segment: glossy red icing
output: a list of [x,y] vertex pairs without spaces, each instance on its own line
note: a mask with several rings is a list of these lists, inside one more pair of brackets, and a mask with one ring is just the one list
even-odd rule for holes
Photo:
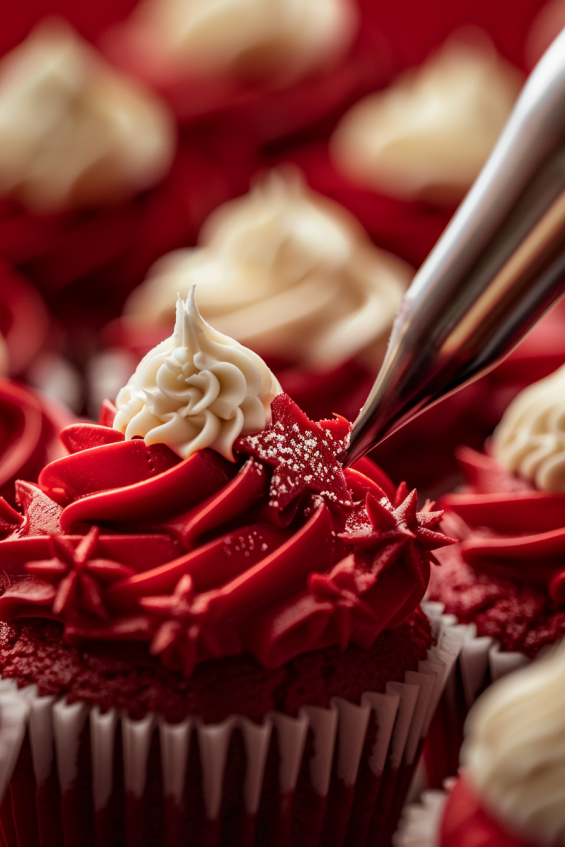
[[439,553],[442,569],[433,569],[430,585],[430,598],[446,603],[446,612],[455,614],[462,622],[475,622],[479,635],[489,635],[498,639],[505,650],[517,650],[533,657],[546,643],[553,643],[565,634],[565,495],[535,491],[529,483],[506,472],[491,456],[463,447],[458,454],[466,485],[462,492],[445,495],[440,501],[444,514],[443,529],[460,539],[458,545]]
[[[235,445],[237,461],[231,464],[211,450],[203,450],[182,461],[164,445],[147,446],[141,438],[128,441],[107,426],[86,424],[71,425],[62,436],[71,453],[44,468],[37,486],[29,486],[21,496],[23,516],[4,507],[4,521],[11,534],[0,544],[8,580],[0,600],[0,616],[5,620],[31,615],[62,621],[66,641],[143,639],[168,667],[191,674],[197,661],[246,653],[268,668],[278,667],[302,652],[333,645],[357,644],[367,650],[382,630],[402,623],[418,605],[427,584],[432,550],[450,542],[436,528],[441,516],[427,505],[418,513],[416,494],[401,486],[397,491],[381,471],[364,459],[358,469],[343,470],[338,458],[346,446],[350,426],[343,418],[312,423],[286,395],[279,395],[272,404],[272,422],[264,432],[238,439]],[[112,409],[107,407],[104,420],[111,421]]]
[[521,838],[507,830],[487,811],[466,777],[462,775],[458,780],[449,795],[441,822],[439,843],[441,847],[536,847],[529,841]]
[[[15,489],[14,484],[16,479],[35,481],[44,464],[65,453],[58,441],[58,431],[72,420],[71,414],[51,407],[48,401],[24,386],[7,380],[0,380],[0,495],[14,505],[15,499]],[[0,522],[0,537],[2,537],[2,528]]]

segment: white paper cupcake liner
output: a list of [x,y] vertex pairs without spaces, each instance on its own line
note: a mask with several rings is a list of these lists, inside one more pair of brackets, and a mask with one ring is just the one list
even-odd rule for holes
[[7,680],[0,680],[0,800],[4,797],[24,739],[29,715],[29,707],[25,699],[21,696],[12,682]]
[[[225,779],[234,733],[238,732],[245,752],[245,769],[241,787],[243,818],[256,822],[264,794],[264,780],[270,747],[275,735],[278,754],[277,790],[282,805],[289,808],[296,799],[304,777],[314,804],[319,800],[319,822],[310,821],[311,834],[300,843],[350,844],[361,847],[346,815],[360,803],[356,785],[361,768],[377,788],[375,815],[370,808],[369,829],[378,822],[382,845],[389,842],[413,771],[436,708],[451,677],[463,643],[457,628],[435,606],[429,613],[436,642],[416,671],[407,671],[404,682],[389,682],[384,693],[365,692],[359,705],[334,697],[328,709],[312,706],[301,709],[297,717],[271,712],[260,725],[236,714],[218,724],[204,724],[197,716],[173,725],[151,714],[139,721],[113,710],[103,713],[83,702],[67,703],[66,698],[41,697],[34,686],[18,691],[12,683],[0,682],[0,709],[12,709],[12,724],[0,722],[0,769],[0,787],[8,787],[24,737],[29,739],[31,753],[29,769],[37,794],[56,776],[65,845],[81,844],[72,820],[87,800],[93,822],[107,814],[119,794],[131,821],[148,801],[149,762],[156,742],[159,748],[162,792],[168,815],[201,796],[205,821],[216,834],[201,841],[219,844],[217,832],[224,802]],[[188,764],[194,744],[198,749],[201,777],[198,785],[187,783]],[[43,833],[49,828],[39,803],[37,829]],[[134,830],[126,826],[125,844],[133,846]],[[338,829],[329,825],[341,801]],[[85,754],[90,756],[90,772],[84,773]],[[91,843],[106,844],[100,831]],[[12,796],[16,830],[18,805]],[[253,845],[253,822],[248,842]],[[163,836],[163,846],[174,837]]]
[[399,821],[398,828],[392,839],[393,847],[440,847],[440,827],[445,807],[454,778],[446,781],[445,789],[424,791],[418,802],[406,805],[403,810]]
[[446,778],[455,774],[459,765],[459,750],[465,719],[471,707],[485,688],[505,675],[530,663],[530,658],[518,652],[503,651],[498,643],[492,637],[478,636],[475,624],[459,624],[455,616],[444,614],[444,604],[436,602],[424,602],[422,607],[431,619],[440,616],[451,638],[461,642],[455,668],[443,691],[427,746],[425,758],[427,782],[435,787],[441,785]]

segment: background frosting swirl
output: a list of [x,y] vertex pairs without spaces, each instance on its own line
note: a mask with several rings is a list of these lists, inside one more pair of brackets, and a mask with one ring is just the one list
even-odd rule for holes
[[452,203],[460,201],[482,168],[510,113],[521,83],[521,74],[497,54],[487,35],[480,32],[481,38],[467,39],[455,35],[419,69],[405,71],[389,89],[366,96],[348,112],[338,127],[333,139],[333,153],[338,168],[361,185],[367,185],[394,197]]
[[118,412],[114,421],[114,428],[123,433],[127,440],[141,435],[147,444],[164,443],[181,457],[186,458],[198,450],[211,447],[231,461],[233,444],[239,435],[264,429],[270,418],[270,403],[281,390],[279,383],[261,359],[255,353],[213,329],[202,319],[195,304],[193,287],[185,303],[178,297],[175,329],[172,336],[146,355],[127,384],[119,393],[117,399]]
[[498,462],[507,470],[533,483],[540,491],[565,492],[565,368],[561,368],[553,374],[527,388],[518,395],[507,409],[493,437],[493,449]]
[[351,0],[324,0],[314,3],[297,3],[290,0],[222,0],[212,3],[202,0],[150,0],[137,10],[129,24],[131,34],[150,61],[183,70],[193,76],[211,76],[226,75],[236,79],[258,79],[279,84],[288,84],[330,63],[348,47],[357,29],[357,12]]
[[174,126],[168,108],[157,96],[137,82],[114,70],[62,20],[47,20],[38,26],[25,41],[4,58],[0,65],[0,192],[15,197],[34,210],[48,212],[75,207],[96,205],[125,197],[157,182],[169,167],[174,149]]
[[192,283],[198,283],[198,300],[203,316],[221,331],[263,354],[323,371],[360,356],[373,367],[382,358],[392,321],[413,272],[405,263],[373,246],[356,220],[336,204],[309,190],[297,171],[272,171],[247,195],[225,204],[210,216],[201,235],[202,249],[172,252],[155,265],[147,280],[132,294],[125,309],[128,317],[170,322],[170,302],[177,291],[184,295]]

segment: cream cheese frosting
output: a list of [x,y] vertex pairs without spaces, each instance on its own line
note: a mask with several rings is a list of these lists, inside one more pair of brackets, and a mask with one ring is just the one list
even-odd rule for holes
[[160,98],[132,79],[113,69],[62,20],[50,19],[39,24],[23,42],[0,61],[0,194],[13,196],[35,211],[48,212],[115,201],[152,185],[162,177],[170,165],[175,146],[173,118]]
[[565,492],[565,366],[553,374],[523,390],[509,406],[493,436],[493,449],[498,462],[506,469],[532,482],[540,491]]
[[336,167],[356,182],[398,198],[452,203],[460,200],[476,178],[495,143],[509,115],[521,85],[521,73],[497,54],[487,35],[479,32],[472,38],[454,35],[420,67],[404,72],[390,88],[375,93],[361,100],[344,116],[330,144]]
[[279,84],[288,84],[331,62],[347,48],[356,32],[358,15],[354,3],[348,0],[238,0],[149,0],[138,8],[130,22],[132,35],[138,46],[155,64],[164,63],[192,75],[205,77],[222,76],[247,79],[270,80]]
[[170,321],[170,304],[175,291],[185,295],[193,283],[198,283],[199,305],[203,315],[220,331],[264,354],[325,371],[353,358],[362,358],[376,368],[384,352],[392,322],[413,270],[401,260],[374,247],[357,221],[342,207],[308,189],[297,170],[272,170],[245,196],[224,204],[208,219],[201,234],[201,249],[171,252],[154,266],[145,282],[133,293],[126,306],[126,316],[160,322]]
[[126,440],[140,435],[149,444],[164,443],[179,456],[186,458],[198,450],[210,447],[233,462],[232,446],[237,436],[262,430],[270,423],[270,405],[275,396],[282,391],[278,381],[258,355],[215,330],[203,320],[196,305],[193,286],[185,302],[179,295],[176,305],[176,320],[173,335],[146,355],[125,387],[120,390],[116,403],[118,410],[113,426],[125,435]]
[[488,690],[480,699],[470,714],[467,726],[467,738],[462,755],[468,776],[492,814],[518,835],[544,847],[565,847],[565,643],[550,655],[540,659],[526,668],[511,674]]

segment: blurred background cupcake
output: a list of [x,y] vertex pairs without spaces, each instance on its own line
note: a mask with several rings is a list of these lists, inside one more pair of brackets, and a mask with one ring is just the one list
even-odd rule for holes
[[[255,182],[250,194],[219,207],[206,222],[199,237],[199,248],[171,253],[156,263],[145,282],[128,298],[122,319],[106,330],[109,343],[127,348],[125,353],[144,354],[151,343],[166,336],[171,323],[174,294],[185,296],[196,282],[201,313],[220,330],[255,350],[269,362],[285,389],[307,413],[317,420],[337,412],[352,420],[363,403],[382,360],[394,316],[413,273],[405,262],[375,247],[355,219],[338,205],[309,189],[296,169],[283,168],[267,173]],[[101,399],[101,390],[94,385],[94,405]]]
[[478,693],[501,675],[533,660],[543,648],[565,637],[565,572],[562,565],[565,548],[565,407],[563,403],[564,371],[560,371],[525,389],[510,405],[482,454],[464,447],[457,453],[466,484],[460,489],[439,499],[444,512],[444,529],[460,542],[437,556],[441,566],[433,568],[428,596],[468,628],[468,636],[460,657],[459,694],[450,705],[446,703],[443,729],[439,726],[433,757],[439,768],[445,753],[442,776],[455,772],[464,716]]
[[450,784],[446,792],[426,792],[421,804],[407,807],[393,842],[396,847],[492,847],[560,847],[565,841],[565,703],[563,681],[565,670],[565,647],[561,646],[532,665],[499,682],[481,697],[471,712],[466,728],[466,738],[462,753],[462,770],[459,778]]
[[389,51],[373,25],[362,24],[356,0],[329,0],[305,6],[286,0],[252,0],[226,0],[212,5],[201,0],[147,0],[137,5],[130,17],[106,36],[106,49],[116,62],[158,88],[168,100],[183,124],[214,122],[230,134],[240,132],[242,125],[252,133],[259,147],[335,119],[338,114],[360,96],[385,82],[390,73]]
[[66,353],[80,368],[93,347],[97,330],[120,309],[126,295],[164,251],[193,240],[205,216],[220,202],[247,188],[249,167],[246,152],[237,163],[237,171],[223,166],[210,141],[192,137],[189,142],[179,140],[175,119],[163,99],[140,81],[113,67],[62,18],[47,18],[38,23],[20,44],[0,59],[0,255],[40,289],[65,336]]

